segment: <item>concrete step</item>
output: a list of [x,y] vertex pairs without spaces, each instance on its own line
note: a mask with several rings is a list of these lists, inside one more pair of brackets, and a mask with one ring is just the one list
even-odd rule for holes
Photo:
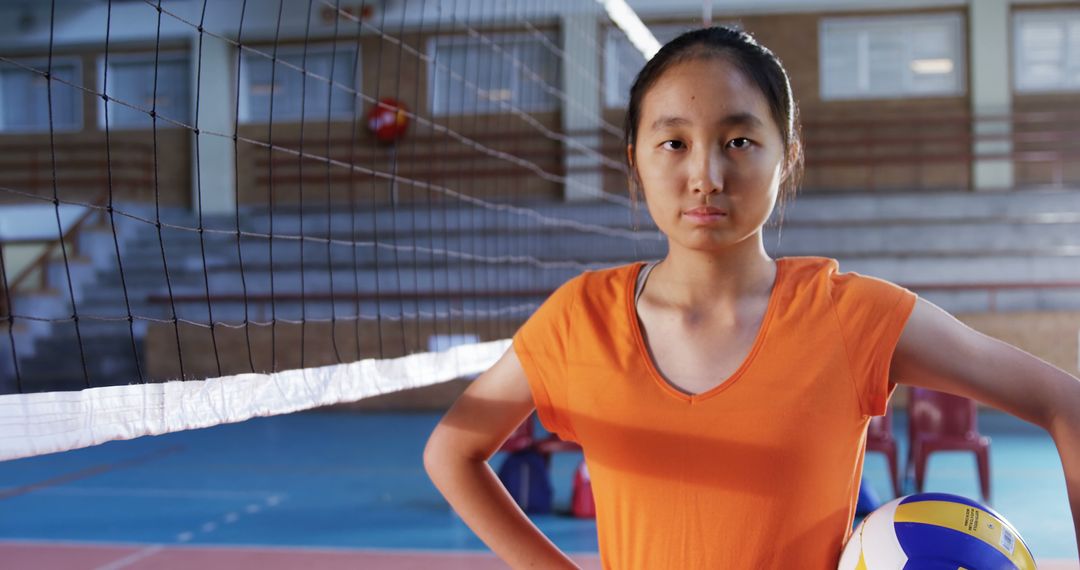
[[[298,234],[302,218],[305,235],[325,235],[327,227],[343,232],[354,225],[358,228],[377,226],[383,233],[396,227],[399,232],[413,233],[414,228],[455,231],[494,227],[539,226],[545,224],[541,217],[625,228],[650,225],[648,211],[643,203],[636,211],[621,205],[596,202],[499,205],[499,211],[477,206],[447,203],[429,208],[427,204],[400,206],[396,209],[362,210],[350,213],[349,205],[334,205],[328,222],[325,205],[307,207],[302,212],[295,208],[281,208],[273,213],[274,234]],[[1080,213],[1080,189],[1062,190],[1034,190],[994,193],[950,192],[876,192],[799,195],[784,211],[785,223],[792,224],[853,221],[994,219]],[[242,226],[249,231],[268,232],[271,218],[264,209],[251,208],[244,211]]]
[[[1076,223],[1051,223],[989,222],[977,224],[957,224],[945,222],[917,225],[898,223],[818,227],[800,226],[771,229],[765,233],[766,248],[781,255],[868,256],[960,254],[967,255],[992,255],[1022,252],[1075,254],[1080,251],[1080,224]],[[300,264],[301,252],[305,266],[318,269],[328,263],[351,267],[354,263],[361,268],[378,263],[383,267],[415,261],[420,263],[443,262],[469,256],[493,257],[526,256],[548,261],[585,259],[595,261],[659,257],[666,251],[666,243],[656,239],[633,241],[615,237],[570,233],[545,232],[541,234],[480,234],[464,236],[409,236],[395,241],[381,239],[382,248],[370,243],[304,243],[293,240],[275,240],[272,259],[279,268]],[[239,264],[241,259],[246,267],[267,266],[272,258],[269,243],[244,243],[239,256],[234,243],[229,247],[206,251],[206,267],[212,269]],[[203,255],[195,243],[191,248],[169,250],[171,271],[203,271]],[[164,273],[159,251],[152,250],[143,255],[131,255],[124,268],[125,274],[139,272]]]

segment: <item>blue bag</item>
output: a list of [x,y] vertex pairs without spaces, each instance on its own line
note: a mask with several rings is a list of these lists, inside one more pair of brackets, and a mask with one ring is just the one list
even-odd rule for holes
[[543,456],[535,450],[528,448],[510,454],[504,461],[498,471],[498,477],[507,490],[524,512],[531,514],[546,514],[551,512],[552,506],[552,488],[548,475],[546,462]]

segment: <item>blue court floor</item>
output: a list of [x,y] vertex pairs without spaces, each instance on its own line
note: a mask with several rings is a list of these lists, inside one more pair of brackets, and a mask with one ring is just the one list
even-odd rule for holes
[[[487,550],[448,507],[424,474],[420,453],[440,414],[407,414],[314,412],[259,419],[201,430],[116,442],[71,452],[0,463],[0,543],[47,545],[74,544],[196,546],[232,546],[321,549],[366,549],[461,553]],[[1002,414],[983,412],[981,430],[993,438],[991,448],[994,506],[1018,528],[1038,560],[1077,560],[1077,550],[1069,516],[1064,478],[1052,440],[1041,430]],[[978,498],[976,466],[971,454],[947,453],[931,457],[926,489]],[[567,552],[595,553],[597,546],[595,523],[558,514],[535,519],[542,530]],[[581,456],[566,453],[555,457],[553,469],[557,510],[568,510],[573,470]],[[882,500],[892,498],[883,455],[870,454],[865,465],[868,480]],[[897,414],[897,434],[905,432],[902,414]]]

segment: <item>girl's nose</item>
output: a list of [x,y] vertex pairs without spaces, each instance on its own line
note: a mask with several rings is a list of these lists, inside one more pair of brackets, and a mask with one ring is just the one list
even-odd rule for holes
[[723,157],[721,152],[714,148],[700,150],[698,154],[691,161],[692,172],[690,178],[691,190],[695,193],[709,194],[723,192]]

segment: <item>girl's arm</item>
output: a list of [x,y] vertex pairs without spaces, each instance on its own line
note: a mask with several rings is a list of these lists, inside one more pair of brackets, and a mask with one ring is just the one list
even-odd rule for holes
[[473,381],[436,427],[428,440],[423,456],[425,468],[432,481],[464,521],[497,555],[514,568],[578,568],[575,564],[534,526],[505,489],[487,462],[514,430],[532,413],[534,406],[522,366],[511,347],[493,367]]
[[1064,469],[1077,540],[1080,547],[1080,379],[1019,349],[973,330],[929,302],[919,299],[898,343],[891,365],[890,378],[895,382],[951,393],[979,401],[1046,429],[1055,441]]

